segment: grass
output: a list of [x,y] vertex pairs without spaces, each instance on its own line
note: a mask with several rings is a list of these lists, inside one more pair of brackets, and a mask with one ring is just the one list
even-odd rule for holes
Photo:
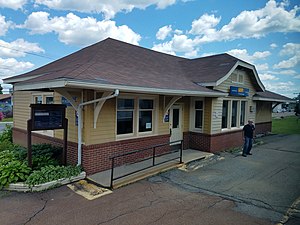
[[0,122],[13,122],[13,118],[3,118]]
[[273,118],[272,123],[272,133],[279,134],[300,134],[300,119],[297,118],[297,116],[288,116],[290,117],[279,118],[277,119]]

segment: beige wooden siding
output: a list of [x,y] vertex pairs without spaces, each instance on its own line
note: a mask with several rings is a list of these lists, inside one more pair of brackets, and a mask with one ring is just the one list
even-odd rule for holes
[[96,128],[94,128],[94,106],[93,104],[86,106],[85,105],[84,118],[85,116],[84,131],[85,143],[86,145],[97,144],[115,141],[116,135],[116,99],[114,98],[109,100],[108,100],[104,103],[99,115],[98,120],[97,118]]
[[182,114],[182,130],[183,132],[187,132],[189,131],[190,115],[190,97],[185,97],[180,99],[175,103],[181,104],[182,106],[182,111],[183,109]]
[[271,122],[272,120],[272,106],[271,102],[256,102],[256,119],[255,123]]
[[213,98],[212,101],[212,112],[211,129],[211,134],[220,133],[221,131],[222,118],[222,114],[223,98]]
[[212,116],[212,98],[205,98],[204,103],[204,118],[203,129],[203,133],[210,134],[211,132],[211,128],[212,122],[211,124]]
[[27,120],[30,119],[30,114],[31,108],[30,110],[30,105],[32,102],[32,96],[31,92],[25,91],[15,91],[13,97],[14,106],[13,113],[14,123],[14,127],[22,129],[27,130]]
[[[158,128],[157,130],[158,134],[168,134],[169,132],[169,122],[163,122],[164,116],[164,109],[166,104],[167,106],[166,98],[163,96],[159,96],[159,106],[157,122],[158,122]],[[167,99],[170,100],[170,99],[171,98]]]

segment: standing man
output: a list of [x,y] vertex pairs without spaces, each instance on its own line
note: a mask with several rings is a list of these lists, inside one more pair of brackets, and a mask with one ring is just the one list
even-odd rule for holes
[[244,141],[243,152],[242,156],[246,157],[248,155],[253,155],[250,152],[252,148],[253,140],[253,136],[255,128],[253,124],[253,121],[249,119],[247,124],[243,127],[243,131]]

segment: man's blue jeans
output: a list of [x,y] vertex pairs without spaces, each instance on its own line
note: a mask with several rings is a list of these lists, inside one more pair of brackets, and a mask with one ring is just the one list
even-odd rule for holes
[[245,137],[243,149],[243,154],[249,154],[252,148],[253,140],[253,138]]

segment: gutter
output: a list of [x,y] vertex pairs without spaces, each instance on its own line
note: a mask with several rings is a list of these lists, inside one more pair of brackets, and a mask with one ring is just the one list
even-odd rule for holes
[[77,111],[78,115],[78,160],[77,165],[81,165],[82,161],[82,156],[81,158],[82,150],[82,111],[84,106],[87,105],[95,103],[102,101],[103,101],[116,97],[119,95],[119,91],[120,90],[116,89],[113,95],[108,96],[86,102],[84,102],[78,105]]

